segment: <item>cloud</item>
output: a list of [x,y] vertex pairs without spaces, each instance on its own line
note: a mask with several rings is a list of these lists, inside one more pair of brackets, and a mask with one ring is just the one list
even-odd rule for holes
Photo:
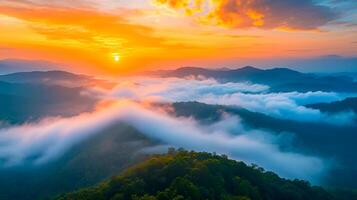
[[195,100],[204,95],[211,94],[219,95],[232,94],[239,92],[258,93],[268,91],[269,86],[258,84],[253,84],[245,82],[236,82],[221,83],[213,79],[207,79],[203,77],[187,77],[183,79],[179,78],[160,78],[138,77],[133,77],[131,78],[125,78],[117,80],[116,81],[117,86],[110,90],[104,90],[100,88],[90,88],[82,93],[91,96],[95,96],[101,99],[127,99],[141,101],[156,101],[165,102],[188,101]]
[[267,132],[257,131],[245,131],[238,118],[226,116],[218,123],[205,126],[201,125],[189,118],[175,118],[161,111],[155,110],[152,108],[128,101],[117,101],[116,103],[92,113],[85,113],[75,117],[55,119],[49,119],[36,123],[16,126],[0,129],[0,157],[3,167],[7,167],[28,164],[43,164],[57,158],[66,152],[74,145],[81,142],[84,139],[94,134],[99,134],[101,130],[116,123],[123,122],[132,126],[148,137],[163,142],[161,143],[193,150],[202,151],[216,152],[220,154],[225,154],[232,158],[245,161],[249,163],[255,163],[269,170],[272,170],[285,177],[290,178],[301,178],[311,180],[316,180],[326,168],[326,163],[320,159],[292,152],[285,152],[281,151],[276,143],[280,139]]
[[239,92],[244,92],[255,93],[267,91],[270,87],[259,84],[253,84],[242,82],[234,83],[236,82],[220,83],[213,79],[206,79],[203,77],[197,77],[200,79],[195,79],[195,77],[189,77],[184,79],[176,78],[150,78],[141,77],[137,78],[129,79],[120,82],[114,90],[110,92],[110,96],[121,97],[129,97],[137,99],[143,99],[150,98],[168,102],[179,101],[188,101],[197,99],[203,95],[212,94],[219,96],[227,94],[233,94]]
[[11,3],[5,4],[0,4],[0,14],[10,16],[21,20],[38,33],[52,40],[65,40],[76,41],[83,45],[90,45],[101,48],[105,50],[116,50],[121,49],[124,44],[129,44],[134,46],[143,47],[149,46],[150,47],[159,45],[164,43],[162,38],[154,35],[154,30],[148,26],[130,23],[126,18],[130,15],[125,9],[117,9],[115,13],[105,12],[88,7],[83,6],[73,7],[65,7],[61,6],[56,3],[46,4],[42,1],[29,3],[23,3],[19,5]]
[[329,102],[341,100],[341,96],[335,93],[323,92],[308,92],[306,93],[292,92],[280,93],[256,94],[248,94],[242,93],[228,94],[220,96],[215,95],[211,95],[204,96],[197,101],[199,101],[204,103],[237,106],[256,112],[263,113],[277,118],[309,122],[322,122],[336,124],[347,124],[352,123],[355,115],[353,112],[349,112],[330,115],[322,113],[318,110],[305,107],[304,105],[320,102]]
[[249,1],[241,0],[219,0],[215,1],[209,0],[155,0],[156,4],[161,5],[165,5],[171,8],[184,11],[186,14],[195,16],[202,22],[225,26],[235,28],[246,28],[257,27],[265,29],[278,29],[301,30],[313,30],[318,28],[339,17],[331,8],[326,6],[317,4],[316,1],[308,0],[277,0],[273,1],[267,0],[253,0]]
[[181,102],[182,101],[196,101],[209,104],[216,104],[242,107],[251,111],[263,113],[277,118],[309,122],[322,122],[336,124],[345,124],[352,123],[354,118],[355,114],[351,112],[341,113],[332,115],[323,113],[316,109],[308,108],[303,105],[316,103],[338,101],[343,99],[348,96],[332,92],[307,92],[303,93],[297,92],[273,93],[268,93],[269,87],[264,85],[247,83],[234,83],[230,82],[226,83],[220,83],[213,79],[204,79],[200,80],[194,79],[164,78],[157,79],[153,78],[145,78],[141,77],[128,80],[122,80],[114,90],[100,93],[106,98],[110,97],[116,99],[129,99],[141,101]]

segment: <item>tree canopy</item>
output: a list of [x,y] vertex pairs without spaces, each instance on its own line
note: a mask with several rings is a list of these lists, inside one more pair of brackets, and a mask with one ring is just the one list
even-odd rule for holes
[[224,155],[218,155],[210,153],[187,151],[170,149],[166,155],[157,155],[137,165],[130,168],[118,176],[113,177],[109,180],[94,187],[84,189],[58,197],[59,200],[69,200],[73,199],[84,200],[191,200],[321,200],[337,199],[336,197],[322,188],[315,186],[311,186],[308,182],[300,180],[289,180],[281,178],[273,172],[269,172],[255,165],[249,166],[242,162],[229,159]]

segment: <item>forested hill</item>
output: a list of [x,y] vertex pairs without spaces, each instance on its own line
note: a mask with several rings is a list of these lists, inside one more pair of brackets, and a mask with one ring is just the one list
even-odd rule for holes
[[[289,180],[283,179],[271,172],[267,172],[256,166],[249,166],[241,162],[228,159],[226,156],[220,156],[208,153],[200,153],[184,151],[177,151],[171,150],[165,155],[157,155],[146,161],[129,169],[119,176],[114,177],[110,180],[102,183],[95,187],[83,189],[73,193],[63,195],[57,198],[60,200],[105,200],[109,199],[116,200],[208,200],[319,200],[340,199],[320,187],[312,186],[307,182],[298,180]],[[354,193],[349,193],[345,199],[355,199]]]

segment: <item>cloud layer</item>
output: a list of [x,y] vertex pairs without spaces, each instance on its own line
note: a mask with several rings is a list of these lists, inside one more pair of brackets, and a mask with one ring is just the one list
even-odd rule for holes
[[[100,102],[96,111],[89,113],[83,113],[74,117],[66,118],[44,119],[36,123],[0,127],[0,166],[5,167],[45,164],[60,157],[67,152],[70,148],[95,134],[99,134],[105,129],[118,123],[125,123],[132,126],[148,137],[165,145],[180,147],[192,150],[214,152],[225,154],[234,159],[242,160],[248,163],[255,163],[286,178],[299,178],[316,182],[330,166],[324,159],[286,150],[280,150],[281,146],[290,146],[291,138],[282,137],[274,133],[251,129],[242,124],[239,117],[223,113],[221,120],[212,124],[201,124],[190,118],[179,118],[172,116],[155,103],[168,103],[184,101],[197,101],[210,104],[237,106],[256,112],[264,113],[271,116],[285,119],[321,123],[333,123],[338,124],[349,123],[354,115],[350,113],[341,113],[341,115],[326,115],[317,110],[311,109],[304,106],[305,104],[340,100],[347,95],[330,92],[311,92],[301,93],[297,92],[275,93],[269,93],[269,86],[244,82],[240,83],[220,83],[213,79],[206,79],[202,77],[181,79],[177,78],[156,78],[134,77],[119,80],[113,89],[93,88],[83,91],[82,95],[96,96]],[[157,105],[152,108],[151,103]]]
[[187,14],[197,16],[201,21],[236,28],[243,28],[258,27],[266,29],[274,29],[278,28],[283,29],[310,30],[316,29],[337,18],[337,14],[329,7],[317,4],[316,1],[308,0],[277,0],[273,1],[269,0],[252,0],[248,1],[242,0],[177,0],[155,0],[156,3],[166,5],[173,9],[182,10]]
[[327,102],[338,101],[348,96],[348,95],[331,92],[310,92],[302,93],[296,92],[274,93],[269,93],[269,87],[264,85],[247,83],[220,83],[212,79],[206,79],[200,80],[192,79],[164,78],[159,79],[151,78],[145,78],[141,77],[123,81],[112,91],[102,92],[103,98],[111,97],[115,99],[130,99],[140,101],[155,101],[168,102],[191,101],[196,101],[209,104],[216,104],[242,107],[251,111],[263,113],[271,116],[283,119],[294,120],[308,122],[321,122],[337,124],[346,124],[352,122],[355,114],[349,112],[332,115],[323,113],[315,109],[305,107],[304,105],[322,102]]
[[38,123],[11,127],[4,129],[0,129],[0,157],[3,162],[2,166],[8,167],[25,164],[43,164],[62,155],[74,145],[93,134],[98,134],[103,129],[116,123],[123,122],[133,126],[148,137],[162,142],[162,143],[193,150],[215,152],[228,155],[232,158],[245,161],[249,163],[255,163],[269,170],[272,170],[287,178],[301,178],[310,180],[314,180],[326,169],[323,161],[317,158],[290,152],[281,152],[275,143],[279,139],[268,133],[260,131],[250,131],[244,130],[238,118],[227,116],[217,123],[211,125],[203,126],[188,118],[174,118],[160,111],[134,103],[126,101],[119,101],[112,105],[96,112],[84,114],[70,118],[51,120],[45,120]]
[[341,96],[339,94],[326,92],[308,92],[306,93],[292,92],[280,93],[256,94],[249,94],[241,93],[229,94],[220,96],[209,94],[199,99],[199,101],[210,104],[230,105],[242,107],[252,111],[263,113],[277,118],[309,122],[323,122],[335,124],[345,124],[353,122],[354,113],[350,113],[350,112],[331,115],[323,113],[318,110],[305,107],[304,105],[320,102],[328,102],[341,100]]

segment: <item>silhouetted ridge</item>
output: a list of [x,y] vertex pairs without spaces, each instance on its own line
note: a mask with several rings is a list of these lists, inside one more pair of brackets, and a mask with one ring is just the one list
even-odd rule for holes
[[18,72],[42,71],[46,71],[50,70],[59,69],[61,66],[61,64],[51,62],[42,60],[32,60],[12,59],[2,59],[4,60],[0,60],[0,74],[8,74]]
[[0,79],[1,81],[14,82],[30,82],[34,81],[36,82],[46,80],[77,80],[81,79],[82,80],[90,79],[90,76],[74,74],[69,72],[56,70],[54,71],[40,71],[24,72],[20,72],[3,75],[0,75]]
[[260,69],[250,66],[246,66],[241,68],[235,69],[237,71],[242,71],[240,72],[244,71],[255,72],[262,71],[264,70]]

